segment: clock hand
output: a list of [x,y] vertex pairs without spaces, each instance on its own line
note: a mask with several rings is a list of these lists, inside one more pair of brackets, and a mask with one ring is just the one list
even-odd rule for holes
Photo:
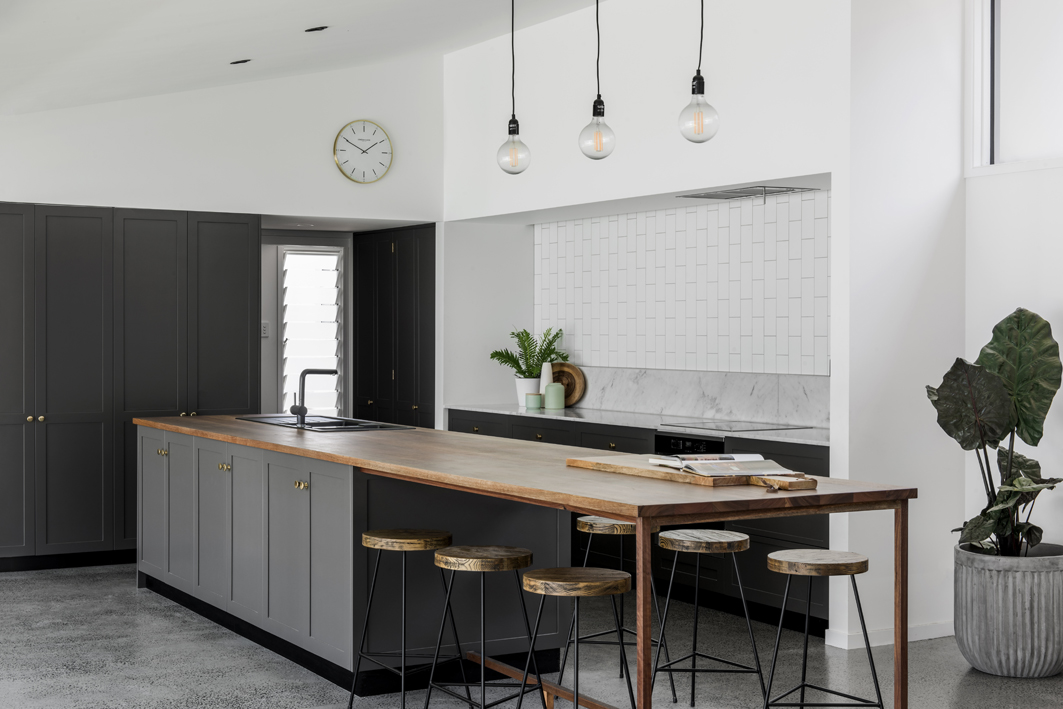
[[377,145],[385,141],[381,140],[381,141],[377,141],[377,143],[375,143],[367,148],[366,151],[370,150]]
[[368,150],[363,150],[358,146],[353,143],[345,137],[343,137],[344,140],[354,147],[362,152],[362,154],[366,154]]

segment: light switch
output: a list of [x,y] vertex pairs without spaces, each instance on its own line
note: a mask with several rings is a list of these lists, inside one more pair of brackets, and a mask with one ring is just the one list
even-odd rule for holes
[[261,321],[261,338],[269,338],[269,322],[265,321]]

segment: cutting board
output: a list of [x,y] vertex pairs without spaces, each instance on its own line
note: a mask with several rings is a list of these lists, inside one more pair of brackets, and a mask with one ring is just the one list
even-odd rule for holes
[[721,486],[754,485],[779,490],[798,490],[817,489],[818,483],[816,479],[800,473],[749,476],[745,475],[707,477],[650,464],[647,455],[615,455],[611,456],[566,459],[566,464],[571,467],[577,467],[619,474],[650,478],[712,487]]

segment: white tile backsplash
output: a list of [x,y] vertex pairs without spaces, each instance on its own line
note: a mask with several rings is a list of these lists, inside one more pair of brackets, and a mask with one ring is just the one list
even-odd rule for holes
[[562,345],[577,365],[637,368],[828,375],[829,371],[830,191],[817,191],[780,197],[752,198],[720,203],[535,225],[535,327],[538,334],[547,328],[564,329]]

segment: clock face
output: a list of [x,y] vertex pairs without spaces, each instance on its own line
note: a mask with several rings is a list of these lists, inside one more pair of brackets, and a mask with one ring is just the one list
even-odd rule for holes
[[391,166],[393,155],[393,149],[388,135],[379,125],[367,120],[356,120],[346,125],[337,135],[334,145],[334,157],[338,168],[347,178],[357,183],[372,183],[383,177]]

